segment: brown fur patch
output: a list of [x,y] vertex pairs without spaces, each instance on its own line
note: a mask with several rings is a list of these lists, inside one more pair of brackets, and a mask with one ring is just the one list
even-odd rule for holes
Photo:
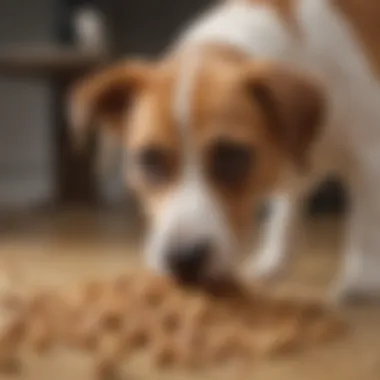
[[380,2],[377,0],[331,0],[333,5],[344,15],[349,22],[349,24],[361,44],[375,74],[379,77],[380,75]]
[[250,233],[252,220],[250,211],[254,206],[255,202],[275,183],[280,167],[281,154],[270,133],[268,134],[260,108],[250,97],[245,88],[243,74],[247,60],[242,56],[230,50],[216,50],[209,50],[204,58],[202,69],[198,75],[193,102],[193,116],[194,124],[191,126],[195,132],[196,146],[200,147],[200,153],[204,158],[202,162],[207,168],[207,155],[214,143],[220,138],[244,144],[250,147],[251,151],[259,156],[245,185],[236,192],[231,192],[219,187],[208,177],[209,185],[214,191],[229,220],[231,228],[240,239],[244,239],[246,233]]
[[325,101],[323,89],[319,84],[310,78],[295,71],[275,65],[265,65],[258,68],[253,64],[252,75],[249,86],[255,101],[257,101],[264,112],[268,130],[277,141],[289,158],[301,171],[308,168],[310,148],[316,137],[322,124],[325,113]]
[[136,91],[148,81],[149,73],[148,67],[144,62],[131,61],[120,63],[105,69],[99,72],[84,78],[73,87],[68,95],[68,104],[69,118],[75,135],[81,140],[81,135],[86,133],[88,128],[95,122],[115,131],[120,130],[122,123],[123,112],[134,95]]

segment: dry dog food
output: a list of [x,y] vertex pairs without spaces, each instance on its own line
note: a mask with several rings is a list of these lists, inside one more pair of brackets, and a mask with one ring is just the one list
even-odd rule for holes
[[181,287],[169,279],[141,273],[121,276],[112,282],[93,281],[79,286],[70,292],[60,294],[40,292],[29,299],[15,299],[2,306],[9,309],[8,319],[0,327],[0,370],[9,370],[18,348],[24,343],[30,346],[39,354],[43,354],[58,345],[67,347],[71,350],[81,350],[94,356],[96,372],[100,378],[115,378],[120,364],[126,361],[134,354],[144,352],[153,365],[160,367],[191,367],[208,366],[233,360],[249,363],[254,359],[333,339],[341,333],[342,322],[320,304],[256,295],[237,283],[211,284],[198,289]]

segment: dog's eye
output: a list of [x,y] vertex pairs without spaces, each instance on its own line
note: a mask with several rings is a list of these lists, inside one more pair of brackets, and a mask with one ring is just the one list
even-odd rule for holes
[[172,161],[169,154],[165,151],[155,147],[151,147],[145,149],[138,154],[137,163],[145,179],[150,183],[154,185],[159,185],[165,182],[171,176],[172,172]]
[[212,147],[211,151],[209,167],[210,174],[214,182],[228,188],[239,188],[245,184],[250,174],[254,159],[253,149],[248,146],[238,143],[227,141],[219,141]]

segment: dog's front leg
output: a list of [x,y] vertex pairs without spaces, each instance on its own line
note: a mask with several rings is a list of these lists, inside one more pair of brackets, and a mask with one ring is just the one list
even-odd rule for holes
[[289,260],[289,255],[291,248],[300,201],[300,197],[293,193],[289,192],[285,192],[274,196],[271,200],[271,208],[269,217],[265,224],[261,244],[258,251],[249,262],[245,271],[248,277],[255,279],[269,279],[277,276],[282,273],[286,267]]
[[365,170],[360,170],[361,175],[351,182],[350,191],[350,200],[346,231],[345,249],[343,260],[343,265],[333,288],[332,296],[334,301],[338,302],[356,300],[366,298],[380,297],[380,176],[376,174],[379,169],[375,169],[369,176],[362,175],[369,172]]

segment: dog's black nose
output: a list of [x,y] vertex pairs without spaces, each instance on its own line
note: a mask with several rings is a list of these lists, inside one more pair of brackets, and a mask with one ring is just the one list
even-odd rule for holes
[[186,282],[196,282],[202,275],[209,259],[211,252],[211,246],[208,241],[202,241],[197,243],[178,247],[171,251],[168,256],[168,265],[171,272],[178,280]]

